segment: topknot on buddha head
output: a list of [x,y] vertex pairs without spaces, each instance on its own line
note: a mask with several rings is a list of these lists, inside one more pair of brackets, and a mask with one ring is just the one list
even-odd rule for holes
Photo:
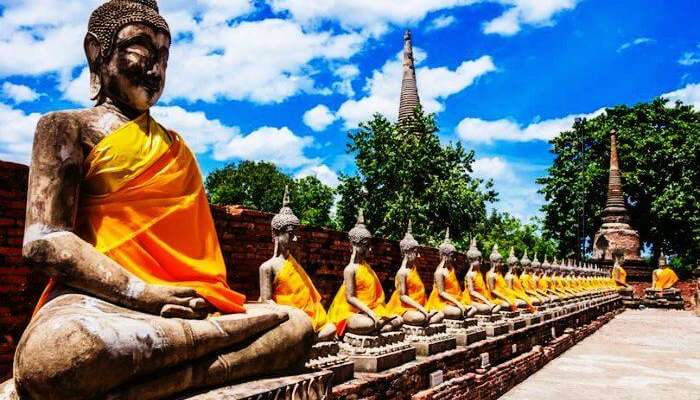
[[141,23],[152,26],[153,28],[170,33],[169,27],[166,21],[159,13],[159,9],[156,0],[109,0],[93,11],[90,17],[88,25],[88,34],[94,35],[97,39],[100,45],[101,53],[103,57],[108,57],[114,49],[116,35],[122,27],[128,24],[135,23]]
[[529,259],[528,254],[526,249],[520,261],[520,264],[525,268],[530,266],[530,265],[534,263]]
[[[541,266],[542,265],[538,259],[537,251],[536,253],[535,251],[534,257],[530,265],[534,269],[539,269]],[[522,265],[526,267],[526,265],[524,264]],[[522,264],[522,261],[521,262]]]
[[355,245],[366,246],[372,238],[372,234],[367,228],[365,224],[364,214],[363,209],[360,209],[358,213],[356,225],[347,233],[352,244]]
[[500,263],[502,260],[502,256],[499,251],[497,243],[494,243],[491,254],[489,255],[489,259],[491,263]]
[[271,225],[273,233],[282,232],[299,227],[300,221],[298,217],[293,212],[290,206],[291,205],[288,187],[285,187],[285,191],[283,197],[282,207],[279,212],[272,218]]
[[509,266],[516,266],[518,262],[518,260],[515,254],[514,248],[512,245],[509,252],[509,257],[507,258],[507,262]]
[[470,246],[467,252],[467,256],[470,261],[476,261],[481,259],[482,255],[482,254],[477,247],[477,243],[475,238],[472,238],[470,242]]
[[450,233],[449,228],[450,227],[446,228],[445,237],[443,241],[439,246],[439,252],[441,256],[452,256],[456,252],[456,248],[452,242],[450,238]]
[[412,232],[412,222],[413,221],[409,220],[407,230],[403,239],[399,243],[402,254],[405,254],[412,250],[416,249],[419,245],[418,241],[413,237]]

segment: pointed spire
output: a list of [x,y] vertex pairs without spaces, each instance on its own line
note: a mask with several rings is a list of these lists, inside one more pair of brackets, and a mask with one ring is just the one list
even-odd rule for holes
[[282,206],[285,207],[289,207],[290,204],[289,187],[288,185],[285,185],[285,189],[283,197],[283,202]]
[[300,225],[300,221],[293,211],[290,206],[291,202],[290,201],[289,190],[288,186],[285,186],[285,191],[283,196],[282,207],[279,212],[279,213],[274,216],[271,221],[271,225],[274,230],[280,231],[289,226],[293,226],[296,227]]
[[364,212],[363,209],[359,209],[357,219],[356,225],[348,232],[349,240],[354,244],[361,244],[364,240],[372,239],[372,234],[367,228],[365,224]]
[[456,248],[450,239],[450,234],[449,227],[446,228],[446,229],[444,241],[439,245],[439,251],[441,255],[451,255],[456,252]]
[[516,256],[515,255],[514,247],[512,246],[510,247],[509,256],[506,262],[510,265],[517,264],[518,260]]
[[613,128],[610,133],[610,165],[607,198],[606,206],[603,212],[603,222],[627,222],[629,219],[626,208],[622,190],[622,178],[619,166],[619,160],[617,148],[617,139],[616,132]]
[[415,108],[420,102],[418,94],[415,69],[410,30],[407,30],[404,35],[403,70],[403,75],[400,98],[399,113],[398,118],[399,122],[403,121],[412,116]]
[[444,236],[445,241],[449,241],[450,239],[450,229],[451,228],[447,227],[445,233],[445,238]]
[[[499,262],[503,259],[498,249],[498,245],[495,242],[492,248],[492,251],[489,258],[492,263]],[[476,247],[476,245],[473,246]]]

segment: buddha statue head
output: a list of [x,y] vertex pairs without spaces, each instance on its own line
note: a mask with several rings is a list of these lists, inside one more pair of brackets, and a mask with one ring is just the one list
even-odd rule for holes
[[539,270],[539,274],[540,276],[544,274],[544,272],[549,270],[551,267],[550,261],[549,263],[546,253],[544,256],[544,259]]
[[450,238],[450,233],[449,228],[446,228],[445,237],[443,241],[439,246],[439,253],[441,258],[441,262],[446,266],[452,266],[454,262],[455,258],[456,248],[452,242]]
[[527,252],[527,250],[525,250],[523,255],[520,261],[520,265],[523,270],[529,270],[532,263],[532,262],[529,258]]
[[284,252],[288,251],[297,238],[297,231],[300,225],[300,221],[296,215],[292,212],[288,187],[285,187],[285,191],[283,196],[282,207],[278,213],[272,218],[271,225],[273,240],[278,251]]
[[665,256],[663,252],[661,252],[659,257],[658,260],[658,268],[663,268],[667,266],[666,256]]
[[156,0],[109,0],[94,10],[89,19],[88,31],[84,39],[84,48],[87,58],[90,74],[90,89],[92,98],[98,105],[107,102],[111,102],[126,113],[141,115],[157,102],[161,95],[164,87],[171,38],[168,25],[159,12]]
[[363,209],[360,209],[358,213],[356,225],[348,232],[349,239],[353,248],[353,259],[357,262],[363,262],[371,251],[371,245],[372,235],[365,224],[364,214]]
[[534,270],[535,271],[540,269],[542,265],[538,259],[538,256],[536,252],[532,261],[529,265],[521,263],[522,264],[525,271],[525,272],[529,273]]
[[517,267],[518,261],[517,256],[516,258],[514,248],[512,245],[510,248],[509,255],[506,261],[508,266],[509,271],[514,271]]
[[472,238],[470,242],[470,246],[467,252],[467,257],[469,261],[470,265],[470,269],[478,271],[481,269],[481,262],[482,254],[477,247],[476,239]]
[[412,266],[416,259],[420,257],[418,250],[419,244],[412,234],[412,222],[413,221],[409,220],[407,230],[404,237],[399,244],[403,260],[407,266]]
[[501,269],[503,264],[502,260],[502,256],[499,251],[497,243],[494,243],[491,253],[489,256],[489,260],[491,265],[491,269],[495,271],[496,272],[501,272]]

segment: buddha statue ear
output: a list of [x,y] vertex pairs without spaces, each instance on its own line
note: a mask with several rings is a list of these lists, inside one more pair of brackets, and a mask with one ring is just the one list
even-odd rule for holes
[[101,65],[103,61],[102,57],[100,44],[97,38],[91,33],[87,33],[84,40],[84,48],[88,61],[88,65],[90,73],[90,80],[89,87],[91,100],[98,100],[102,90],[102,84],[99,72]]

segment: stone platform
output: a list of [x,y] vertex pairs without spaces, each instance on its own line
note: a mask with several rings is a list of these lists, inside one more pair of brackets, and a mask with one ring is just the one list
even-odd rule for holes
[[416,356],[425,357],[449,350],[454,349],[457,344],[455,338],[447,332],[447,326],[444,324],[435,324],[424,327],[414,326],[405,324],[402,329],[406,335],[406,340],[416,349]]
[[406,341],[404,332],[390,332],[374,336],[357,335],[346,333],[340,345],[341,353],[345,354],[354,364],[354,372],[378,372],[395,367],[408,362],[414,360],[416,356],[416,348]]

